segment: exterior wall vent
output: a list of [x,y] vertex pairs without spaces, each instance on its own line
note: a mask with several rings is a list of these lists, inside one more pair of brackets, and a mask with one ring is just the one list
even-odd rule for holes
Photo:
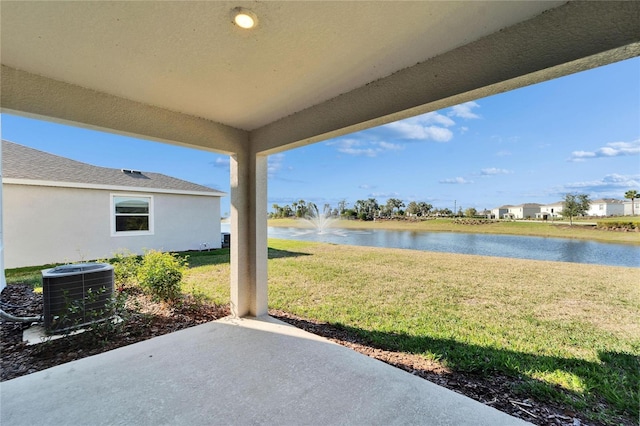
[[107,306],[112,297],[114,289],[114,275],[113,266],[105,263],[80,263],[60,266],[42,271],[44,312],[44,324],[47,332],[62,332],[78,328],[91,323],[107,319],[112,315]]

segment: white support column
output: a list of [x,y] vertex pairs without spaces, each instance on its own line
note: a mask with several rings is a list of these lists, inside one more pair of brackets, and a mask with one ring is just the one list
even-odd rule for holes
[[6,284],[4,266],[4,251],[3,228],[3,212],[2,189],[2,150],[0,145],[0,292],[5,288]]
[[267,157],[254,154],[247,149],[231,156],[230,165],[231,181],[231,306],[232,314],[237,317],[266,315],[268,311],[267,302]]

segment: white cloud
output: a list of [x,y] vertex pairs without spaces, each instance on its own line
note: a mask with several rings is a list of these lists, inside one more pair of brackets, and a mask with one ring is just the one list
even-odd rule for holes
[[473,112],[472,113],[472,109],[480,107],[476,102],[471,101],[458,105],[452,107],[450,113],[449,111],[449,116],[453,116],[461,118],[470,119],[477,119],[481,117]]
[[346,154],[350,155],[359,156],[373,157],[377,156],[378,152],[377,150],[370,148],[339,148],[339,151]]
[[357,156],[375,157],[379,154],[389,151],[396,151],[404,149],[403,145],[381,141],[367,141],[355,139],[338,139],[338,140],[327,142],[327,145],[332,146],[336,146],[338,151],[345,154]]
[[579,151],[573,151],[569,160],[570,161],[583,161],[588,158],[595,158],[596,155],[595,152]]
[[496,156],[501,157],[510,156],[513,154],[509,151],[505,150],[501,150],[496,153]]
[[[385,140],[398,141],[423,141],[448,142],[454,138],[453,128],[457,123],[449,116],[457,116],[467,118],[476,118],[480,117],[470,111],[480,106],[474,102],[468,102],[454,108],[448,116],[438,112],[431,112],[384,125],[378,128],[356,133],[347,138],[340,138],[326,143],[330,146],[335,146],[338,151],[344,154],[356,156],[375,157],[384,152],[405,149],[402,143],[389,142]],[[470,129],[465,126],[460,129],[461,134],[466,132]]]
[[[350,155],[359,156],[375,157],[377,153],[376,149],[370,147],[366,142],[353,139],[341,139],[335,143],[339,152]],[[332,141],[328,144],[334,144]]]
[[490,140],[495,142],[499,144],[509,144],[518,143],[522,137],[518,136],[508,136],[494,135],[490,135]]
[[230,165],[230,157],[226,156],[227,157],[219,157],[217,158],[212,162],[211,163],[214,167],[219,168],[228,169]]
[[377,187],[372,185],[366,184],[362,184],[357,187],[360,189],[366,189],[364,190],[374,189]]
[[474,182],[461,177],[457,177],[453,178],[450,178],[439,180],[439,183],[446,184],[471,184]]
[[427,124],[435,124],[444,126],[449,127],[455,125],[455,121],[448,117],[437,112],[428,112],[430,113],[423,114],[419,116],[414,117],[408,120],[414,119],[418,121],[416,122]]
[[636,155],[640,155],[640,139],[629,142],[614,142],[606,144],[607,145],[594,151],[573,151],[568,161],[577,162],[584,161],[588,159],[599,158],[625,156]]
[[399,193],[395,192],[386,192],[388,193],[380,192],[376,192],[368,194],[368,197],[377,198],[385,198],[383,199],[392,198],[397,198],[399,197]]
[[485,169],[481,169],[481,175],[486,176],[493,175],[508,174],[513,173],[510,171],[505,169],[493,168],[483,168]]
[[386,126],[400,134],[401,138],[413,140],[426,140],[433,139],[437,141],[442,142],[450,140],[453,135],[451,131],[445,128],[436,126],[424,126],[420,124],[404,122],[391,123]]
[[279,170],[281,170],[284,164],[285,154],[279,153],[281,154],[274,154],[269,156],[268,159],[267,172],[269,178],[273,178]]
[[401,150],[405,147],[401,146],[403,145],[386,142],[377,142],[377,144],[381,149],[386,150]]
[[455,122],[450,118],[437,112],[432,112],[385,125],[383,127],[398,133],[401,138],[412,140],[433,140],[439,142],[447,142],[453,137],[453,133],[447,127],[455,126]]
[[623,199],[626,191],[632,189],[636,189],[640,187],[640,174],[633,175],[608,174],[601,179],[589,181],[583,181],[568,183],[559,188],[555,188],[556,194],[564,194],[570,192],[588,193],[593,198],[608,198]]
[[432,139],[438,142],[447,142],[453,138],[453,133],[449,129],[433,126],[429,126],[431,127],[425,128],[425,132],[428,136],[428,138]]

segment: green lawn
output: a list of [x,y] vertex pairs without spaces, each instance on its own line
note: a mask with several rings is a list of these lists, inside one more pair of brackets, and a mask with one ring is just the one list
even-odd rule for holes
[[[385,229],[433,232],[457,232],[518,235],[582,239],[614,243],[633,244],[640,245],[640,232],[614,232],[596,229],[591,226],[580,225],[583,221],[574,220],[574,227],[550,221],[546,222],[533,220],[529,221],[498,221],[490,224],[474,225],[460,224],[451,219],[433,219],[421,221],[376,221],[338,220],[333,223],[335,228],[358,229]],[[271,219],[268,226],[283,227],[303,227],[307,226],[304,221],[295,219]],[[640,219],[636,217],[632,218],[625,217],[624,220],[633,221],[640,223]],[[602,221],[620,220],[622,218],[603,218]],[[595,220],[590,220],[586,223],[595,223]]]
[[[269,243],[269,307],[339,325],[386,349],[420,354],[453,370],[489,375],[495,372],[525,378],[519,389],[523,394],[561,401],[595,419],[614,421],[616,415],[638,418],[640,335],[640,269],[388,249],[343,246],[271,239]],[[191,257],[192,268],[186,278],[184,289],[206,294],[220,303],[229,300],[229,251]]]

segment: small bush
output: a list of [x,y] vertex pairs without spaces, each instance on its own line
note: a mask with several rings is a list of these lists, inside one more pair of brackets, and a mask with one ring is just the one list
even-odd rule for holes
[[180,295],[180,284],[184,271],[188,265],[186,260],[171,253],[163,253],[158,251],[150,250],[145,253],[139,266],[137,272],[137,276],[140,286],[151,294],[154,298],[165,301],[175,301]]
[[97,289],[89,287],[82,298],[78,299],[70,297],[68,291],[63,291],[64,306],[55,313],[51,326],[47,331],[61,334],[66,337],[70,336],[72,332],[80,328],[91,333],[86,334],[96,341],[104,343],[108,342],[113,334],[121,330],[123,324],[128,318],[128,314],[125,308],[127,294],[121,291],[111,294],[107,287],[103,286]]
[[629,231],[638,230],[640,227],[640,222],[628,221],[621,220],[619,221],[597,221],[597,228],[601,229],[617,231]]
[[474,218],[457,218],[453,219],[452,223],[454,224],[471,225],[477,225],[492,224],[497,222],[497,220],[492,219],[480,218],[476,218],[478,217]]
[[140,257],[129,252],[121,252],[115,254],[113,259],[109,260],[114,268],[114,280],[116,287],[122,289],[128,286],[136,285],[138,271],[140,264]]

